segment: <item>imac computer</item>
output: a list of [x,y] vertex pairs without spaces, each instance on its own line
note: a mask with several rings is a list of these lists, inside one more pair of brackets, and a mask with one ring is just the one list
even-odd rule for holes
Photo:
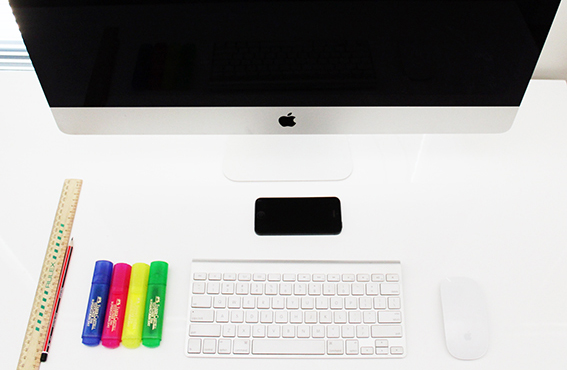
[[[228,146],[226,175],[233,179],[254,178],[255,174],[240,175],[227,167],[252,170],[268,167],[275,170],[276,174],[259,175],[258,179],[340,179],[350,174],[349,149],[342,139],[346,134],[449,133],[502,133],[511,127],[561,0],[474,1],[444,0],[170,0],[9,0],[34,67],[59,129],[68,134],[237,134]],[[293,147],[298,158],[277,158],[283,147]],[[280,167],[293,168],[291,174]],[[328,169],[331,173],[317,174]]]

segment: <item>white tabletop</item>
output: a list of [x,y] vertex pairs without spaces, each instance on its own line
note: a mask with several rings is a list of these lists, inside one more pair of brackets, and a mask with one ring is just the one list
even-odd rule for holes
[[[2,321],[0,368],[15,369],[64,178],[82,178],[84,182],[73,230],[75,246],[48,361],[40,366],[44,369],[157,368],[180,369],[239,368],[304,369],[322,366],[333,369],[355,366],[365,369],[388,368],[411,369],[564,369],[567,363],[567,92],[565,81],[532,81],[515,124],[508,133],[480,135],[383,135],[350,137],[355,172],[346,180],[336,182],[236,183],[224,178],[221,168],[226,136],[69,136],[58,131],[33,72],[1,72],[0,77],[0,247],[3,265],[0,274],[5,298],[0,306]],[[361,260],[401,260],[403,269],[407,358],[394,360],[324,360],[192,359],[184,356],[190,263],[193,258],[216,258],[234,258]],[[99,259],[130,263],[163,260],[170,263],[163,341],[159,348],[115,349],[82,346],[81,334],[94,264]],[[449,276],[467,276],[476,279],[487,296],[492,340],[487,354],[479,360],[467,362],[452,358],[445,347],[439,289],[440,281]],[[343,232],[337,237],[258,237],[253,230],[253,202],[260,196],[326,196],[339,196],[343,209]]]

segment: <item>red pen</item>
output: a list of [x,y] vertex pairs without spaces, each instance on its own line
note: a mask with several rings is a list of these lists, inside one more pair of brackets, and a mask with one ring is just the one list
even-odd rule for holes
[[73,239],[71,239],[65,254],[61,273],[55,297],[55,306],[51,316],[48,328],[49,328],[48,332],[42,353],[40,360],[42,362],[46,362],[52,337],[55,323],[60,303],[69,264],[73,248]]
[[131,266],[124,263],[118,263],[114,266],[111,284],[109,292],[108,304],[105,321],[101,338],[102,345],[109,348],[115,348],[120,345],[122,334],[124,318],[131,272]]

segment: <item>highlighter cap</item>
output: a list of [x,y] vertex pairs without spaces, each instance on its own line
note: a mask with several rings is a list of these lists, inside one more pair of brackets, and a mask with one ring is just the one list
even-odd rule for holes
[[92,280],[92,284],[101,284],[110,285],[112,277],[113,269],[113,263],[109,261],[104,260],[100,260],[95,263],[95,266]]
[[130,284],[131,267],[129,264],[123,263],[117,263],[114,267],[112,278],[112,285],[111,290],[115,292],[115,293],[119,293],[128,292],[129,282]]
[[168,263],[161,261],[155,261],[151,263],[149,276],[148,285],[167,285],[168,269]]
[[143,263],[136,263],[132,265],[130,281],[129,291],[136,292],[140,293],[147,290],[148,278],[150,268],[147,264]]

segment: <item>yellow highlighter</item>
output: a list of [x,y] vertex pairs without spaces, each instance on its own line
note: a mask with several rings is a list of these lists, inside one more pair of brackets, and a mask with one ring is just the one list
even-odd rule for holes
[[124,322],[122,336],[122,344],[128,348],[137,348],[141,344],[141,340],[143,328],[143,324],[145,309],[145,303],[148,285],[149,265],[144,263],[137,263],[132,266],[130,282],[127,301],[126,305]]

